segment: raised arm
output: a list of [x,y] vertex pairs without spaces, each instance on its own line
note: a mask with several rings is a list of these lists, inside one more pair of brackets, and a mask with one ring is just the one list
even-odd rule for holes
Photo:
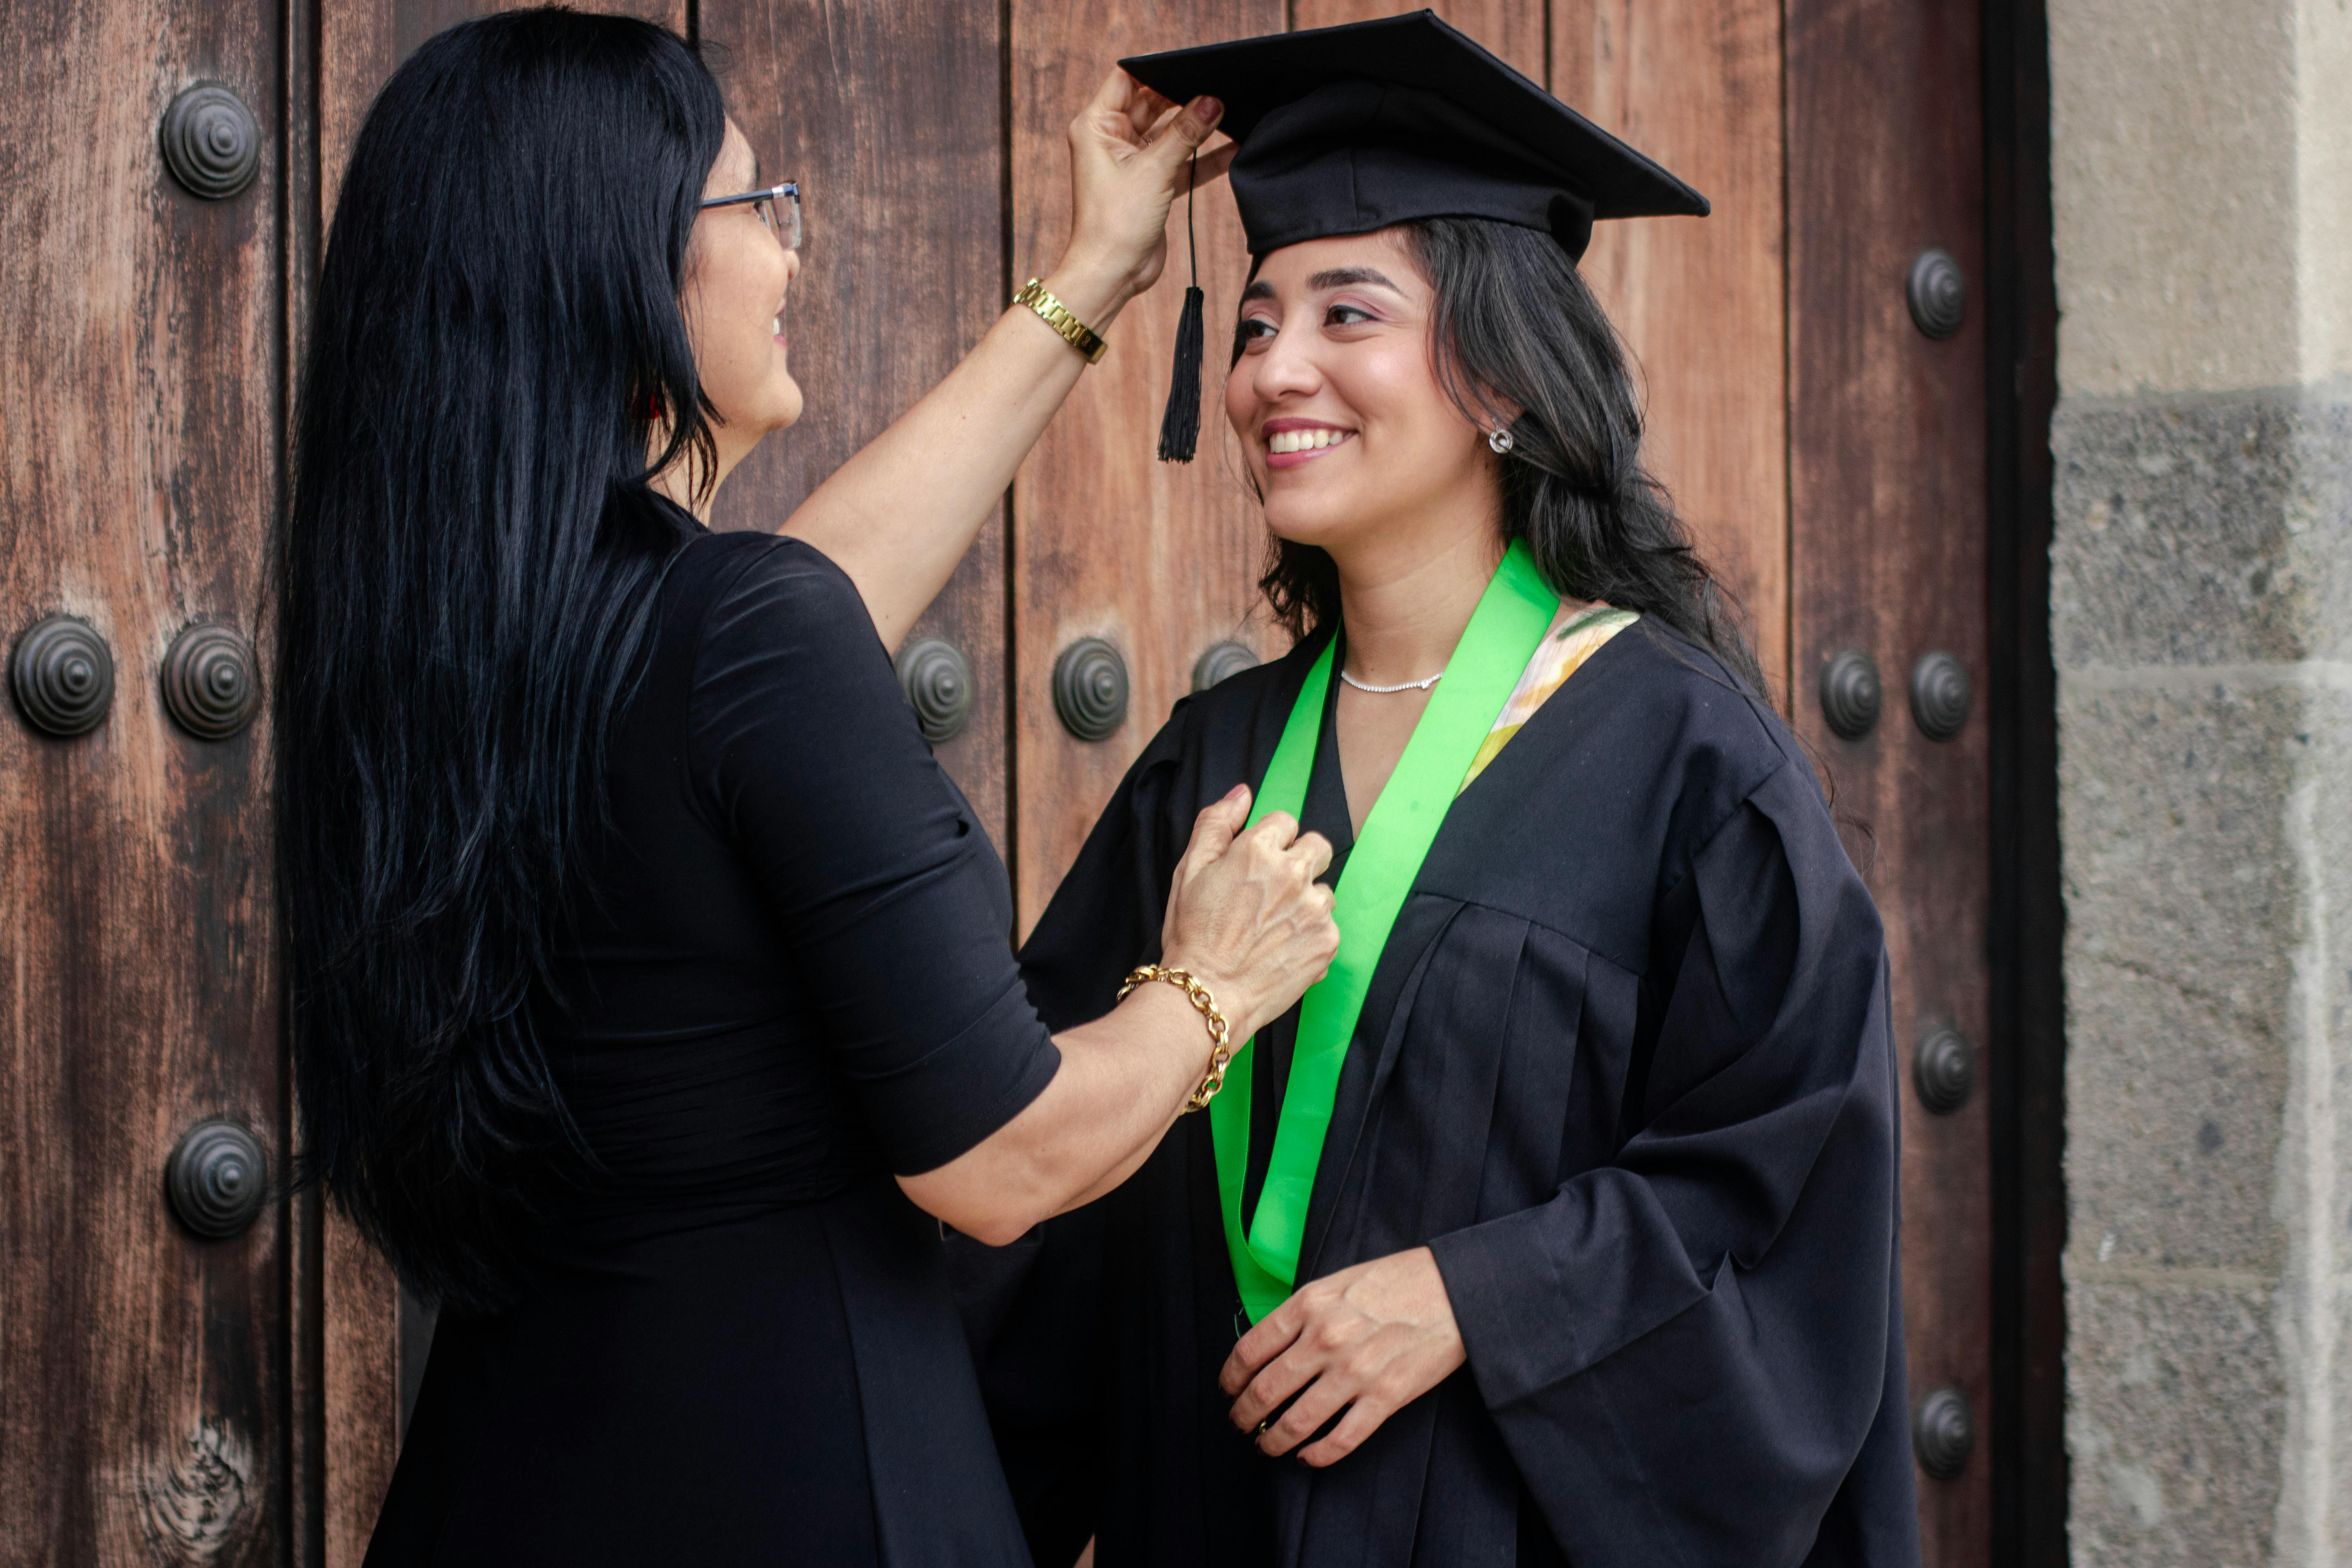
[[[845,570],[860,591],[886,646],[895,647],[950,577],[1028,452],[1086,368],[1087,361],[1032,310],[1009,309],[969,355],[929,394],[819,487],[787,521],[782,531],[815,544]],[[1067,131],[1072,157],[1073,225],[1067,249],[1044,282],[1067,310],[1104,334],[1129,300],[1150,287],[1163,268],[1169,208],[1194,167],[1202,182],[1222,176],[1234,151],[1229,143],[1192,159],[1223,110],[1213,99],[1176,106],[1116,70]]]

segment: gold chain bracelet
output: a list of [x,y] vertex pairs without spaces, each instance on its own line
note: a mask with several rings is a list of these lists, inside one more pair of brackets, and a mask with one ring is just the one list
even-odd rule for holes
[[1145,964],[1129,972],[1116,998],[1122,1003],[1140,984],[1160,980],[1180,987],[1206,1022],[1213,1046],[1207,1072],[1185,1102],[1186,1111],[1204,1110],[1223,1086],[1225,1072],[1234,1054],[1229,1045],[1230,1026],[1208,988],[1184,970]]
[[1011,304],[1030,309],[1091,363],[1098,363],[1107,351],[1107,342],[1070,311],[1054,295],[1045,289],[1041,279],[1031,278],[1013,297]]

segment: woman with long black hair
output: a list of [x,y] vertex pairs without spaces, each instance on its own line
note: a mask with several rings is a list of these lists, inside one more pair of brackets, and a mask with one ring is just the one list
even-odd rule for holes
[[761,174],[703,64],[675,35],[635,20],[543,10],[489,16],[437,35],[395,72],[363,124],[340,190],[301,389],[292,503],[277,550],[275,731],[278,876],[305,1164],[442,1313],[415,1417],[369,1555],[370,1563],[1026,1563],[946,1281],[941,1225],[1001,1242],[1118,1183],[1221,1073],[1225,1029],[1255,1030],[1302,993],[1334,951],[1323,843],[1286,819],[1244,830],[1244,791],[1203,810],[1166,921],[1167,962],[1100,1020],[1050,1037],[1013,966],[1004,871],[899,696],[887,653],[936,593],[1119,307],[1158,276],[1168,205],[1217,106],[1167,103],[1116,74],[1071,129],[1075,217],[1069,249],[943,384],[803,505],[782,537],[709,533],[710,497],[751,445],[800,414],[782,325],[801,236],[797,189]]
[[1218,92],[1240,150],[1230,174],[1255,265],[1240,302],[1224,408],[1272,538],[1265,595],[1296,648],[1181,703],[1117,794],[1021,956],[1040,1009],[1063,1026],[1097,1016],[1128,964],[1150,961],[1191,813],[1240,782],[1331,840],[1342,944],[1328,976],[1237,1056],[1226,1091],[1100,1205],[1050,1224],[1024,1276],[999,1255],[964,1260],[998,1429],[1040,1564],[1063,1568],[1092,1534],[1099,1566],[1916,1563],[1896,1248],[1896,1118],[1882,930],[1802,750],[1770,706],[1740,630],[1641,456],[1640,412],[1616,336],[1575,267],[1596,219],[1706,212],[1696,193],[1426,14],[1124,61],[1163,93]]

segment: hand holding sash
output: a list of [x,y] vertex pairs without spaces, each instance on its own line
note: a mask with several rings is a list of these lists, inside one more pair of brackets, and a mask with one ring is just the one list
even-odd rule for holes
[[1248,786],[1239,786],[1198,816],[1191,843],[1173,874],[1162,935],[1162,964],[1191,973],[1213,992],[1236,1037],[1245,1037],[1280,1016],[1313,984],[1323,977],[1338,948],[1339,936],[1331,919],[1334,893],[1316,881],[1331,862],[1332,846],[1318,833],[1300,834],[1295,816],[1275,812],[1244,830],[1252,800]]

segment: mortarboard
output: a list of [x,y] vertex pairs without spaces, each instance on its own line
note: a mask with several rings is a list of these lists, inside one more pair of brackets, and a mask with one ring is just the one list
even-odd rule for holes
[[[1221,128],[1240,145],[1229,174],[1253,257],[1314,238],[1364,233],[1397,223],[1442,216],[1480,217],[1549,232],[1573,259],[1582,255],[1596,219],[1708,213],[1707,200],[1652,160],[1591,122],[1428,10],[1391,18],[1242,39],[1127,58],[1118,63],[1130,76],[1178,103],[1206,93],[1224,101]],[[1198,287],[1188,291],[1162,458],[1191,458],[1192,440],[1171,440],[1186,389],[1185,348],[1192,348],[1192,427],[1198,429]]]

